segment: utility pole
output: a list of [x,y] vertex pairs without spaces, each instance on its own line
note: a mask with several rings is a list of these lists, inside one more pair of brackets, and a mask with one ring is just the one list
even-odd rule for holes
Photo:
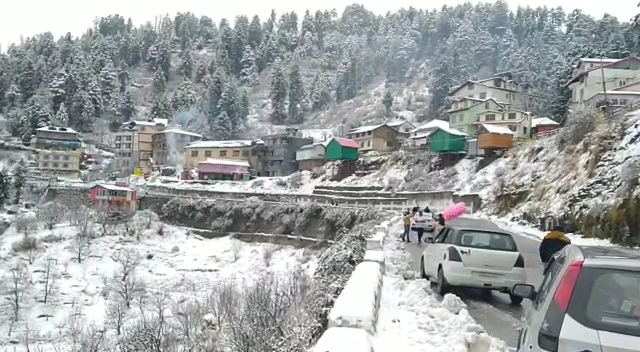
[[601,73],[602,85],[603,92],[605,104],[605,114],[608,119],[609,117],[609,103],[606,88],[606,83],[604,71],[604,65],[603,54],[601,51],[600,56],[600,69]]

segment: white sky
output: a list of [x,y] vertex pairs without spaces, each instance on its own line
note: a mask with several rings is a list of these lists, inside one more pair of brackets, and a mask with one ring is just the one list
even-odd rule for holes
[[[43,32],[50,31],[57,37],[67,32],[78,35],[91,26],[95,18],[117,13],[126,18],[131,17],[135,25],[152,19],[157,15],[168,14],[172,16],[181,11],[190,11],[198,16],[206,15],[216,20],[225,17],[233,21],[236,15],[243,14],[250,16],[257,14],[265,20],[273,7],[278,13],[295,10],[301,18],[306,9],[315,10],[336,8],[340,14],[346,5],[356,2],[363,4],[371,11],[380,14],[411,6],[418,8],[439,8],[444,4],[453,5],[464,2],[463,0],[395,0],[391,1],[373,0],[327,0],[310,2],[295,0],[184,0],[109,0],[105,1],[59,0],[15,0],[3,5],[0,14],[0,43],[5,49],[8,42],[18,42],[21,35],[26,37]],[[601,17],[606,11],[624,21],[628,20],[638,12],[637,0],[584,1],[572,0],[555,1],[550,0],[506,0],[513,7],[527,5],[533,7],[546,5],[554,7],[561,3],[566,12],[579,8],[596,17]],[[480,1],[470,0],[475,3]]]

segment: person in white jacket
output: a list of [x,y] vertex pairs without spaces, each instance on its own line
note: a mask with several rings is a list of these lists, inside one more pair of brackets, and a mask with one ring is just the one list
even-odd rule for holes
[[421,210],[420,210],[414,215],[413,220],[414,225],[412,226],[416,228],[416,229],[418,240],[418,244],[420,244],[425,230],[427,219],[424,215],[423,211]]

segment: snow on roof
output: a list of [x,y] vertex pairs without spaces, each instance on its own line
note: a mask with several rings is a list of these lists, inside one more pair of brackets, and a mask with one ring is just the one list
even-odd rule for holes
[[581,58],[578,60],[585,62],[597,62],[610,63],[618,61],[620,59],[612,59],[608,58],[604,59],[596,58]]
[[[640,95],[640,91],[607,91],[607,94],[610,95]],[[602,92],[598,92],[597,95],[605,94],[605,93],[601,91]]]
[[235,148],[251,146],[253,141],[249,140],[228,140],[226,141],[201,141],[193,143],[184,148]]
[[449,122],[443,120],[435,119],[424,124],[411,131],[411,133],[419,132],[420,131],[438,128],[449,128]]
[[401,119],[397,120],[391,121],[386,122],[387,125],[391,127],[395,127],[400,126],[405,123],[407,123],[411,125],[414,125],[409,122],[405,120]]
[[535,127],[543,125],[559,125],[559,123],[549,118],[545,117],[540,117],[542,118],[533,118],[531,124],[533,125],[530,127]]
[[508,134],[512,135],[515,133],[508,128],[508,127],[490,124],[481,124],[489,133],[500,134]]
[[376,125],[364,126],[353,129],[349,132],[349,134],[358,133],[360,133],[372,131],[384,125],[385,124],[378,124],[380,125]]
[[426,138],[433,132],[425,132],[427,133],[419,134],[414,136],[408,137],[411,139],[417,139]]
[[153,121],[143,120],[133,120],[128,122],[122,123],[122,125],[126,125],[132,122],[133,122],[137,125],[146,126],[155,126],[159,124],[160,125],[166,126],[169,124],[169,120],[167,119],[154,118]]
[[334,138],[342,147],[349,148],[353,148],[357,149],[360,147],[358,143],[355,141],[351,139],[343,138]]
[[44,126],[46,127],[41,127],[36,129],[36,131],[49,131],[53,132],[72,133],[79,133],[73,129],[66,127]]
[[179,129],[168,129],[164,130],[157,133],[173,133],[187,135],[198,137],[202,137],[202,135],[195,133]]
[[92,187],[99,187],[104,188],[109,190],[118,191],[125,191],[129,192],[134,190],[128,187],[120,186],[119,186],[112,184],[96,184],[96,185]]
[[226,165],[235,166],[250,167],[250,165],[248,161],[242,160],[238,160],[218,159],[214,159],[210,158],[205,161],[202,161],[197,164],[211,164]]
[[321,142],[319,142],[311,144],[305,145],[299,148],[299,150],[304,150],[309,149],[320,146],[325,147],[327,147],[326,146],[330,140],[329,141]]
[[468,136],[469,135],[465,133],[456,129],[454,129],[449,127],[443,128],[445,127],[438,127],[435,129],[439,129],[444,131],[447,133],[454,135],[464,136]]

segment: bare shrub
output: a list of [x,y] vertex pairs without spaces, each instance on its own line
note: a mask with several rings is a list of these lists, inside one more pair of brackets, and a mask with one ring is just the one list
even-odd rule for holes
[[265,266],[268,267],[270,266],[275,250],[273,247],[265,247],[262,254],[263,254],[263,258]]
[[232,244],[231,249],[233,257],[233,262],[235,262],[240,258],[240,254],[242,250],[242,246],[241,242],[236,240]]
[[66,217],[69,209],[61,203],[47,202],[38,208],[36,214],[38,222],[48,229],[53,233],[53,229],[55,225],[63,221]]
[[299,172],[297,172],[289,176],[289,180],[291,188],[297,189],[301,187],[302,183],[302,174]]
[[120,276],[122,281],[125,281],[129,275],[133,273],[142,260],[142,258],[136,249],[125,249],[123,250],[119,250],[111,257],[119,266],[119,270],[118,272]]
[[116,330],[117,335],[121,335],[124,326],[128,315],[128,309],[125,303],[120,300],[115,299],[109,302],[106,309],[106,322],[108,326]]
[[96,217],[96,213],[91,209],[84,206],[80,206],[80,207],[69,212],[69,220],[71,225],[76,227],[79,233],[86,234],[93,233],[94,218]]
[[556,142],[559,148],[563,148],[576,145],[586,138],[585,137],[595,129],[596,123],[596,111],[592,108],[585,106],[581,106],[572,111],[567,118],[565,125],[560,131],[557,137]]
[[33,214],[25,213],[26,214],[21,214],[17,216],[14,223],[16,232],[23,234],[24,236],[28,236],[37,229],[37,223],[35,218]]
[[143,281],[137,276],[135,271],[141,260],[139,254],[134,251],[125,251],[125,253],[113,258],[120,265],[119,269],[115,272],[110,284],[110,286],[114,293],[124,304],[127,308],[131,308],[131,302],[143,293],[145,289]]
[[58,261],[56,259],[48,258],[45,267],[44,272],[44,276],[42,282],[41,281],[43,290],[42,295],[42,303],[47,304],[50,298],[56,287],[57,281],[57,273],[55,265]]
[[21,307],[22,307],[22,300],[25,293],[28,289],[30,284],[29,272],[24,264],[18,261],[10,270],[10,276],[3,281],[7,286],[6,290],[7,296],[6,298],[11,309],[9,331],[9,335],[11,335],[15,323],[19,320]]
[[13,251],[17,253],[26,253],[29,264],[33,264],[33,263],[41,250],[39,243],[36,238],[31,237],[27,236],[23,236],[20,240],[13,243],[12,246]]
[[74,238],[71,244],[71,248],[74,255],[74,258],[79,264],[83,262],[86,258],[90,256],[91,254],[90,240],[92,237],[91,233],[86,233],[78,232]]

